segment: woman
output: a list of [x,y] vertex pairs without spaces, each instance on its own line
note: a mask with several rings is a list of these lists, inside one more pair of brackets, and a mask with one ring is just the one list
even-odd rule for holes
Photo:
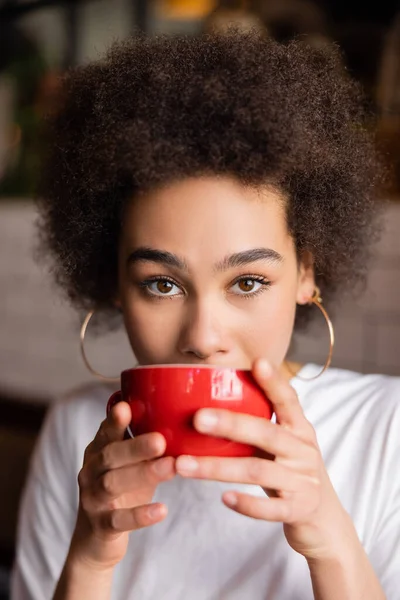
[[140,364],[181,363],[220,364],[250,369],[274,405],[276,423],[224,411],[198,412],[194,422],[199,431],[254,444],[260,451],[260,457],[227,459],[163,456],[166,440],[157,433],[124,440],[131,411],[122,402],[103,420],[110,389],[102,384],[73,394],[50,412],[35,455],[23,502],[13,586],[14,599],[217,599],[395,599],[400,582],[400,484],[397,471],[400,421],[400,379],[331,369],[321,374],[318,365],[296,365],[285,361],[293,331],[318,313],[320,292],[327,308],[363,275],[375,229],[374,221],[382,169],[366,128],[359,87],[343,72],[337,51],[312,49],[296,41],[283,46],[256,33],[232,32],[191,38],[134,39],[114,46],[103,61],[77,69],[66,78],[62,106],[53,119],[41,194],[41,233],[55,260],[57,278],[77,306],[109,314],[121,310],[132,349]]

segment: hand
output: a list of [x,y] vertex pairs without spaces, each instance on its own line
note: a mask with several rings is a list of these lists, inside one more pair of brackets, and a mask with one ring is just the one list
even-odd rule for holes
[[128,542],[128,532],[155,524],[163,520],[168,512],[166,506],[160,503],[150,504],[158,483],[170,479],[175,475],[173,458],[169,457],[158,458],[165,452],[166,440],[160,433],[152,433],[136,437],[135,439],[124,440],[124,433],[131,420],[131,412],[128,404],[124,402],[117,403],[108,416],[102,423],[94,439],[86,449],[82,468],[78,477],[80,496],[77,524],[73,536],[70,551],[70,558],[95,568],[104,569],[112,567],[120,561],[125,554]]
[[253,375],[273,405],[277,420],[276,424],[264,419],[226,410],[200,410],[195,414],[194,425],[199,432],[253,445],[260,450],[260,456],[247,458],[195,457],[180,456],[176,462],[176,470],[181,476],[230,482],[260,485],[269,497],[259,497],[230,491],[223,495],[223,501],[228,507],[247,516],[268,521],[282,522],[287,540],[291,547],[309,559],[336,556],[343,539],[352,527],[350,519],[340,503],[326,471],[313,427],[306,419],[296,394],[286,379],[271,368],[265,360],[259,360],[254,364]]

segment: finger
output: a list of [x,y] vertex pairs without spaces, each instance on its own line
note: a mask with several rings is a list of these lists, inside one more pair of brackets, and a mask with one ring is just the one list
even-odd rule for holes
[[308,475],[297,472],[277,462],[256,458],[233,458],[195,457],[183,455],[176,459],[176,472],[184,477],[213,480],[224,482],[239,482],[246,484],[258,485],[264,488],[293,492],[303,489],[312,478]]
[[103,474],[95,483],[94,493],[97,503],[106,501],[109,502],[120,497],[126,493],[145,489],[154,488],[163,481],[171,479],[175,474],[174,458],[170,457],[164,457],[155,461],[142,462],[136,465],[114,469]]
[[229,491],[224,494],[222,498],[225,505],[237,512],[253,518],[272,522],[293,523],[296,519],[296,515],[293,509],[293,501],[280,498],[264,498],[236,492]]
[[193,423],[196,429],[202,433],[206,433],[213,436],[224,438],[242,443],[249,444],[274,456],[290,458],[301,459],[302,464],[313,458],[312,448],[292,432],[265,419],[246,414],[238,413],[229,410],[201,409],[195,414]]
[[144,434],[136,438],[122,441],[112,442],[105,446],[98,452],[94,454],[85,467],[87,477],[96,478],[110,470],[136,464],[140,462],[154,459],[163,455],[166,447],[166,441],[163,435],[157,432],[148,434]]
[[258,359],[253,366],[253,374],[256,380],[272,404],[276,415],[276,419],[279,424],[292,430],[296,430],[297,434],[309,436],[311,425],[306,419],[295,390],[285,378],[275,370],[271,366],[265,359]]
[[114,406],[105,420],[101,424],[97,433],[93,441],[89,445],[85,454],[90,455],[98,451],[111,442],[123,440],[125,431],[131,421],[131,411],[128,403],[121,401]]
[[168,512],[166,505],[161,503],[156,503],[132,508],[134,509],[119,509],[103,513],[99,518],[99,524],[101,528],[107,532],[112,534],[131,531],[141,529],[155,524],[164,520]]

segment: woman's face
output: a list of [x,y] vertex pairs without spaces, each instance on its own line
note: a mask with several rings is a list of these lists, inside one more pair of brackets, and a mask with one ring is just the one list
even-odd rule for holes
[[285,216],[284,200],[272,191],[244,187],[232,179],[216,177],[181,180],[131,201],[125,213],[119,251],[119,297],[116,302],[122,307],[126,327],[133,351],[140,364],[181,363],[202,363],[248,369],[256,358],[265,357],[276,367],[280,367],[288,350],[294,323],[296,303],[305,303],[312,295],[314,288],[313,269],[298,263],[293,240],[288,233]]

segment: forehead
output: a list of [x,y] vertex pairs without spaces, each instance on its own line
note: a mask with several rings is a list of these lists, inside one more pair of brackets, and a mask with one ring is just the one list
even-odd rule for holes
[[246,187],[231,179],[219,177],[204,177],[183,180],[144,194],[132,201],[127,208],[123,224],[122,245],[129,252],[136,246],[157,247],[189,257],[201,253],[204,259],[208,254],[214,258],[229,251],[236,252],[255,247],[266,246],[283,253],[292,242],[287,229],[285,206],[285,202],[282,196],[268,188]]

